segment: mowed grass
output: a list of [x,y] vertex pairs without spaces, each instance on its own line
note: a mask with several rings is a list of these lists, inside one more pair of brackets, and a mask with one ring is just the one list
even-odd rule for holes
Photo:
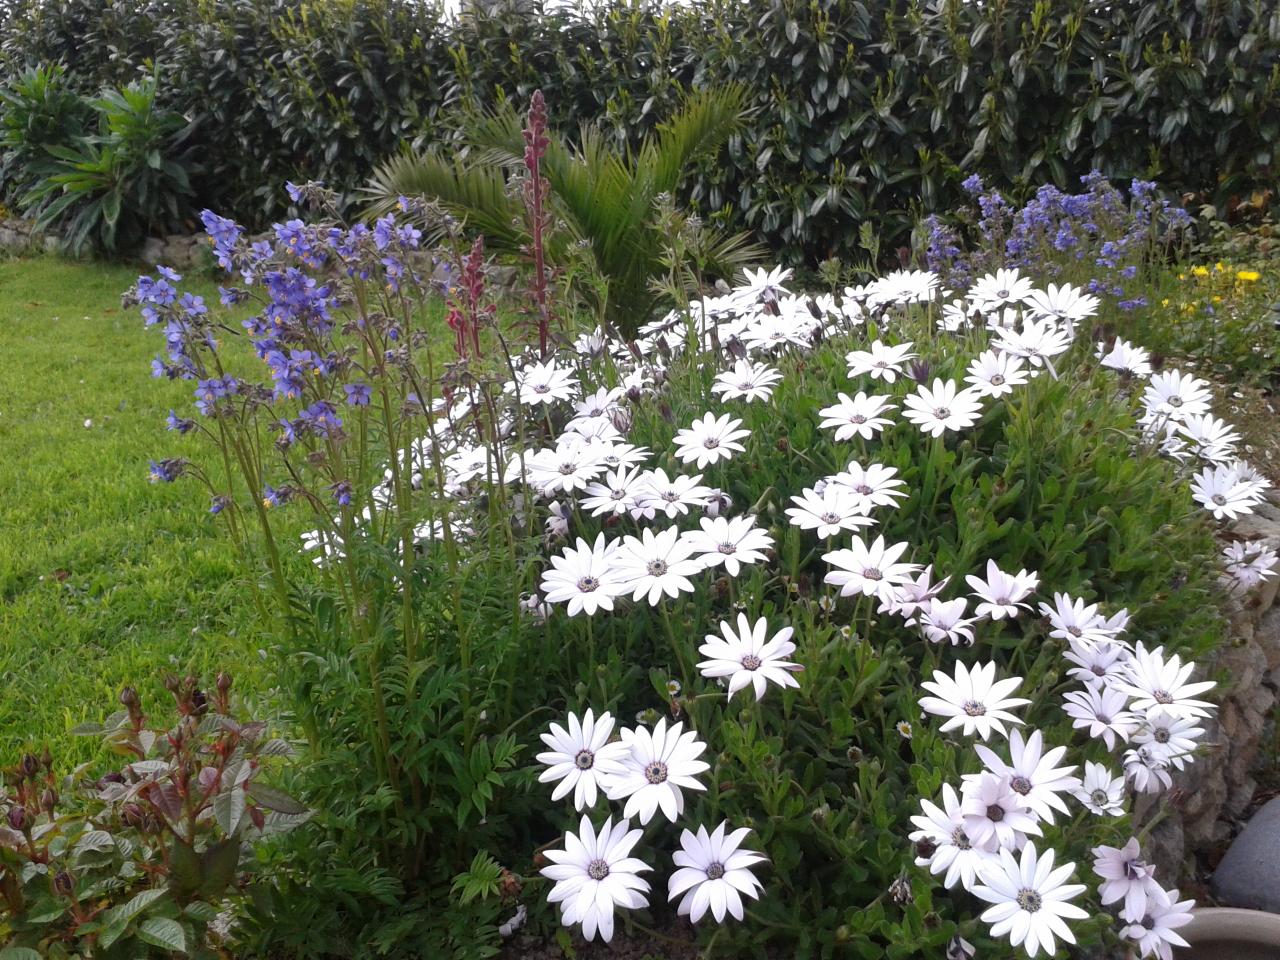
[[[0,764],[13,763],[21,749],[49,744],[63,767],[102,754],[97,744],[68,734],[82,720],[102,718],[117,708],[116,698],[124,683],[137,685],[149,710],[165,714],[171,702],[161,683],[164,672],[230,670],[240,691],[260,689],[268,667],[258,652],[270,639],[254,633],[258,621],[233,548],[208,512],[208,495],[194,481],[159,486],[148,481],[148,459],[196,454],[197,442],[163,429],[168,409],[191,410],[191,384],[151,379],[149,361],[163,345],[158,331],[145,329],[136,311],[120,309],[120,295],[139,274],[135,268],[38,258],[0,261],[0,616]],[[216,296],[212,284],[196,284],[196,291]]]

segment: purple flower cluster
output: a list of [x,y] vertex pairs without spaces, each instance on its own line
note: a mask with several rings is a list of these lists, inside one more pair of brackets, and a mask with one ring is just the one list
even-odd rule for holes
[[1126,297],[1126,282],[1137,276],[1140,265],[1192,223],[1185,210],[1158,196],[1154,182],[1133,179],[1127,197],[1096,170],[1080,178],[1084,191],[1072,195],[1051,184],[1041,186],[1027,203],[1015,210],[996,189],[987,187],[976,173],[961,183],[978,208],[964,218],[971,225],[972,249],[966,250],[959,230],[935,215],[923,221],[927,267],[940,273],[948,283],[962,290],[976,277],[1000,267],[1013,267],[1053,277],[1077,263],[1091,273],[1086,286],[1090,293],[1114,299],[1121,309],[1131,310],[1148,304],[1144,297]]

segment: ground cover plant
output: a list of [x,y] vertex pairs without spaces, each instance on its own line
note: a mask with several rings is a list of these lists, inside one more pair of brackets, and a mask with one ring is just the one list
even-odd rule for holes
[[[276,226],[271,242],[250,243],[240,225],[206,211],[205,226],[230,283],[220,298],[250,314],[242,327],[226,324],[171,271],[141,278],[131,294],[165,338],[155,371],[195,389],[195,408],[174,412],[169,429],[205,441],[200,454],[156,459],[156,480],[201,482],[246,561],[265,576],[257,604],[278,635],[276,673],[311,753],[290,784],[317,816],[266,856],[276,877],[239,922],[245,949],[310,955],[384,953],[485,956],[520,928],[578,927],[587,939],[652,928],[725,955],[969,956],[1005,938],[1030,955],[1124,940],[1141,954],[1166,956],[1190,905],[1145,865],[1125,812],[1132,792],[1161,793],[1197,751],[1213,679],[1191,675],[1220,635],[1213,596],[1262,577],[1275,557],[1214,543],[1213,524],[1252,509],[1266,483],[1236,457],[1236,437],[1210,410],[1206,383],[1172,368],[1157,371],[1140,345],[1093,332],[1119,320],[1119,304],[1005,266],[957,291],[929,271],[901,271],[864,285],[813,295],[790,291],[787,271],[755,271],[729,293],[699,297],[625,341],[536,308],[526,348],[497,324],[480,244],[423,251],[421,237],[442,225],[435,210],[413,197],[370,226],[333,220],[334,196],[315,184],[289,190],[317,215]],[[457,340],[451,349],[425,329],[421,312],[443,299]],[[311,576],[294,576],[285,561],[300,550],[314,562]],[[315,527],[296,544],[284,533],[292,513]],[[533,275],[533,297],[546,303],[545,277]]]
[[130,267],[38,258],[0,262],[0,440],[8,454],[0,459],[0,483],[7,492],[0,511],[0,667],[6,694],[0,701],[0,752],[10,764],[24,751],[49,747],[70,767],[93,756],[89,742],[68,734],[77,724],[96,718],[101,704],[112,702],[124,684],[134,683],[146,703],[164,702],[168,695],[159,681],[162,670],[209,675],[223,665],[235,669],[242,694],[258,689],[261,637],[232,551],[205,513],[208,504],[197,490],[150,485],[144,468],[154,439],[149,423],[189,398],[180,385],[140,383],[135,373],[148,356],[148,334],[120,304],[119,291],[137,275]]

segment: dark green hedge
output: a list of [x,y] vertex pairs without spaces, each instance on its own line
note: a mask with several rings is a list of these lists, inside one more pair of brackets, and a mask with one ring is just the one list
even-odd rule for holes
[[901,241],[916,212],[949,205],[971,171],[1015,187],[1051,180],[1063,185],[1095,166],[1112,176],[1150,175],[1176,190],[1226,195],[1275,180],[1274,144],[1280,141],[1280,6],[1273,0],[973,0],[723,0],[665,9],[649,0],[617,0],[595,12],[547,11],[526,0],[490,1],[455,25],[445,24],[430,4],[412,0],[2,0],[0,52],[6,72],[32,62],[60,60],[86,90],[156,69],[169,104],[202,121],[199,135],[207,171],[200,186],[204,202],[257,224],[282,212],[284,179],[321,178],[344,188],[361,184],[374,164],[406,142],[445,137],[460,111],[545,88],[556,124],[595,122],[631,142],[671,109],[687,86],[744,83],[757,110],[749,130],[689,185],[690,200],[756,233],[787,259],[809,262],[856,251],[856,223],[869,217],[890,240]]

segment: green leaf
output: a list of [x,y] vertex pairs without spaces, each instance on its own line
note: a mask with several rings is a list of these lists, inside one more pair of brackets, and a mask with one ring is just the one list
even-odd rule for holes
[[242,821],[246,807],[246,796],[244,788],[233,783],[214,797],[213,810],[216,821],[225,833],[229,835],[234,834]]
[[211,899],[220,895],[233,881],[239,858],[241,843],[238,838],[230,838],[208,847],[200,856],[202,878],[199,892],[205,897]]
[[0,950],[0,960],[43,960],[42,955],[30,947],[7,947]]
[[259,782],[252,782],[247,789],[247,793],[258,805],[270,810],[290,814],[302,814],[308,810],[305,806],[282,791]]
[[140,924],[138,935],[139,939],[146,943],[176,952],[185,953],[186,949],[186,936],[181,924],[174,920],[165,918],[155,917],[147,920]]
[[102,921],[104,925],[108,926],[122,920],[126,923],[139,915],[152,904],[166,897],[170,891],[152,889],[142,891],[126,903],[108,910],[103,914]]
[[170,884],[175,896],[181,900],[189,898],[201,888],[202,872],[200,858],[189,844],[176,837],[170,850]]

